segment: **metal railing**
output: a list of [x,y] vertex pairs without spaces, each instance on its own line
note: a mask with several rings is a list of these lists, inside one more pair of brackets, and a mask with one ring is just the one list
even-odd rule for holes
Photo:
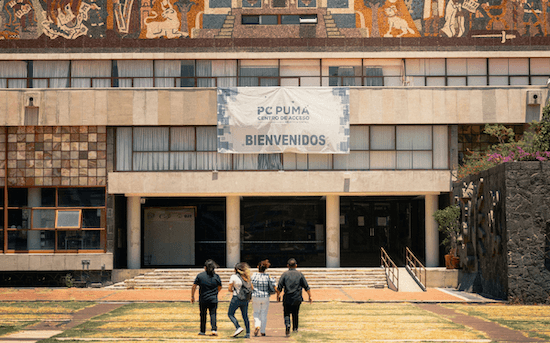
[[426,283],[427,278],[426,269],[424,266],[416,257],[408,247],[405,248],[406,256],[406,267],[409,271],[416,279],[417,282],[424,292],[426,290]]
[[387,253],[384,248],[381,247],[381,265],[385,270],[388,287],[389,288],[397,292],[399,288],[399,271],[395,263],[391,259]]

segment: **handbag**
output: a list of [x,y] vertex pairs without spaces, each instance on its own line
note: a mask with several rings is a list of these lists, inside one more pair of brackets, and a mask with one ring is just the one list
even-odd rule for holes
[[268,288],[269,294],[275,294],[276,292],[275,283],[274,279],[271,278],[268,273]]

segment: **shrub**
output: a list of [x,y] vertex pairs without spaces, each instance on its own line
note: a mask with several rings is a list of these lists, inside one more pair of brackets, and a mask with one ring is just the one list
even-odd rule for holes
[[550,160],[550,103],[543,108],[543,117],[541,122],[534,122],[530,124],[529,130],[525,133],[524,137],[516,142],[513,130],[500,124],[492,125],[486,124],[484,132],[498,139],[498,143],[492,146],[486,152],[473,152],[466,157],[464,164],[458,167],[457,175],[458,179],[486,170],[499,164],[511,161],[541,161]]

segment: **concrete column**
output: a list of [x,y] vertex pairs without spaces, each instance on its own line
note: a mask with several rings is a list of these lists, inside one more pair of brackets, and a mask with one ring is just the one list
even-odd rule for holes
[[132,196],[127,198],[127,265],[128,269],[141,269],[141,198],[137,196]]
[[[42,249],[41,244],[41,231],[36,231],[28,230],[27,233],[27,250],[38,250]],[[41,207],[41,188],[28,188],[28,207]],[[29,229],[31,226],[31,222],[28,225]],[[28,220],[30,221],[30,217]]]
[[426,194],[425,197],[425,249],[426,267],[439,267],[439,234],[438,227],[437,223],[432,215],[438,210],[438,195],[434,194]]
[[337,195],[330,195],[326,197],[326,252],[327,250],[326,259],[326,268],[336,268],[340,267],[340,197]]
[[240,196],[226,196],[226,201],[226,268],[233,268],[236,263],[240,262]]

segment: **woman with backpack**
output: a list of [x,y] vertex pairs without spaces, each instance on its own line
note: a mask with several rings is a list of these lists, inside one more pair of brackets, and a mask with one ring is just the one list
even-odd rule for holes
[[252,276],[253,293],[252,295],[254,312],[253,314],[255,325],[254,336],[258,336],[259,332],[264,337],[266,334],[266,325],[269,306],[270,295],[276,293],[276,284],[274,279],[272,279],[265,271],[270,267],[270,263],[268,259],[261,261],[258,265],[258,272],[255,272]]
[[210,314],[211,332],[211,336],[217,336],[217,316],[218,294],[222,287],[221,279],[214,271],[217,265],[213,260],[209,259],[205,263],[204,267],[205,271],[198,274],[192,287],[191,294],[191,303],[195,303],[195,291],[198,285],[199,289],[200,323],[200,330],[199,335],[205,335],[206,329],[207,310]]
[[232,336],[235,337],[244,331],[235,317],[235,313],[238,308],[240,308],[246,331],[245,338],[250,338],[250,328],[248,314],[248,305],[252,294],[251,273],[248,264],[244,262],[240,262],[235,265],[235,273],[230,277],[229,284],[229,292],[232,292],[233,296],[229,305],[228,314],[229,318],[235,326],[236,330]]

